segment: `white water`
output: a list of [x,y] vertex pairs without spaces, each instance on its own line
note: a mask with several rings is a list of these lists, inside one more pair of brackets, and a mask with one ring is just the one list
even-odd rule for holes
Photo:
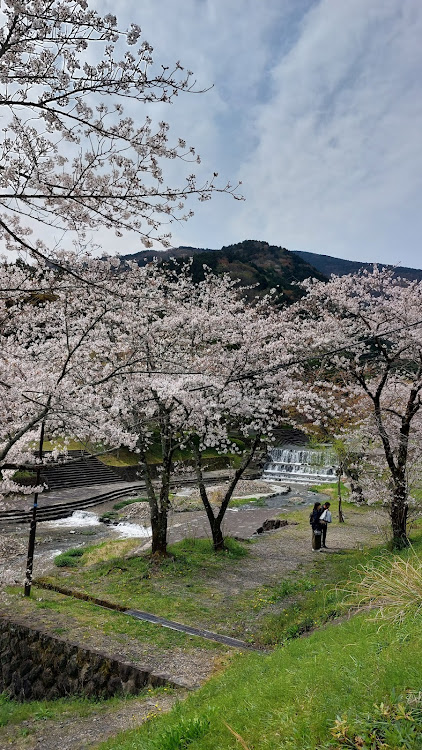
[[294,447],[290,448],[274,448],[269,451],[270,459],[265,465],[263,471],[263,479],[272,481],[277,480],[304,483],[322,483],[335,481],[337,468],[335,454],[328,449],[309,449]]
[[109,528],[119,533],[123,538],[142,537],[151,537],[151,527],[147,527],[127,522],[121,522],[116,525],[111,525]]
[[[92,512],[81,510],[73,512],[71,516],[61,519],[44,522],[44,525],[54,528],[77,528],[89,526],[97,526],[101,523],[97,515]],[[151,528],[127,522],[121,522],[116,525],[107,525],[108,529],[116,531],[122,538],[142,537],[151,537]]]
[[70,516],[65,518],[43,522],[45,526],[57,528],[65,527],[78,527],[99,525],[100,523],[97,515],[91,512],[80,510],[72,512],[74,513]]

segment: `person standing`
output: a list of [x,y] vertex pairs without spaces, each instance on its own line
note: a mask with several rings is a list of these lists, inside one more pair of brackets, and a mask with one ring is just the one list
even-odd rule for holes
[[329,511],[330,506],[330,502],[326,502],[323,507],[321,515],[319,520],[320,520],[322,530],[321,543],[321,548],[326,548],[326,539],[328,524],[332,522],[332,515],[330,509]]
[[319,502],[315,502],[314,507],[310,515],[310,523],[312,530],[312,551],[319,551],[321,548],[322,524],[320,523],[320,519],[323,509]]

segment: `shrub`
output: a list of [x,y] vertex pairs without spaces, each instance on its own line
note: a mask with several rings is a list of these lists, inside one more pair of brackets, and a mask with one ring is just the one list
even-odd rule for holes
[[54,558],[54,564],[58,567],[77,567],[78,563],[78,559],[84,554],[84,550],[81,548],[74,548],[66,551],[62,553]]

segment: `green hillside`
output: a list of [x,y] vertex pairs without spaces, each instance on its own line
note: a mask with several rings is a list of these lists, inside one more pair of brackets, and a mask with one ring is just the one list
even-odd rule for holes
[[246,292],[246,296],[251,299],[257,295],[262,296],[271,289],[277,289],[276,301],[280,304],[296,300],[301,294],[300,289],[294,284],[311,276],[324,280],[324,275],[296,254],[280,246],[270,245],[266,242],[253,240],[244,241],[215,250],[183,247],[162,252],[150,251],[137,253],[123,258],[129,260],[136,260],[140,265],[144,265],[157,257],[163,261],[177,267],[187,257],[192,257],[192,274],[194,279],[198,281],[204,278],[204,264],[218,274],[226,272],[242,286],[254,286]]

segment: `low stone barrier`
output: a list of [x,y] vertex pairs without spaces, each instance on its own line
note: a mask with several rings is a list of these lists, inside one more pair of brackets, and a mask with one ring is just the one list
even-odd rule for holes
[[261,534],[265,532],[279,529],[288,525],[288,521],[283,519],[268,519],[263,522],[262,526],[257,529],[255,533],[257,534]]
[[176,683],[165,676],[157,674],[99,652],[87,649],[38,628],[31,628],[25,623],[0,616],[0,693],[5,692],[12,698],[20,701],[45,699],[50,700],[71,695],[80,695],[103,698],[119,695],[137,694],[146,684],[155,687],[166,685],[176,687]]

